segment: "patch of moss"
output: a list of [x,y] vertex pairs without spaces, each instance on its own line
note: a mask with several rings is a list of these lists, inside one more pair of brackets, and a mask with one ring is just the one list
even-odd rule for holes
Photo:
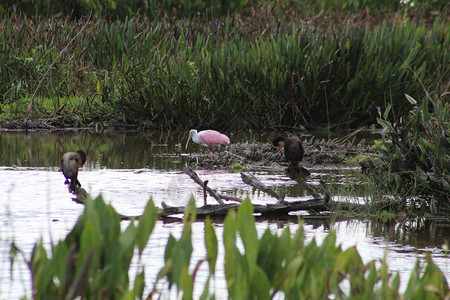
[[360,153],[360,154],[353,156],[346,156],[343,160],[344,163],[353,164],[357,164],[361,161],[365,159],[372,158],[373,158],[373,155],[365,153]]

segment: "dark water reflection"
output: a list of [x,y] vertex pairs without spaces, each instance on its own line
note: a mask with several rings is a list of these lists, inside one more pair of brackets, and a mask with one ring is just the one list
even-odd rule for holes
[[[99,133],[86,130],[82,131],[58,131],[54,132],[32,131],[26,132],[0,131],[0,166],[37,167],[48,167],[59,166],[60,158],[65,152],[84,148],[88,155],[87,168],[131,169],[142,168],[147,168],[165,170],[180,170],[184,165],[190,152],[197,151],[201,146],[190,143],[189,149],[185,151],[185,146],[188,136],[188,130],[168,132],[155,131],[151,132],[114,132],[106,131]],[[232,143],[248,141],[270,142],[277,133],[271,132],[263,133],[249,132],[228,133]],[[364,139],[369,140],[376,138],[377,134],[364,132],[357,136],[358,140]],[[313,136],[319,138],[327,138],[323,133],[302,133],[303,138],[309,138]]]
[[33,167],[44,167],[59,166],[61,155],[66,152],[84,148],[88,155],[88,160],[86,164],[86,168],[132,169],[145,167],[149,168],[166,170],[171,169],[179,169],[183,164],[181,155],[173,156],[174,153],[181,153],[180,140],[184,135],[166,135],[156,132],[152,134],[105,132],[98,134],[87,131],[80,131],[76,132],[30,132],[26,133],[20,132],[0,132],[0,164],[4,166]]
[[450,224],[441,220],[435,220],[423,219],[417,218],[419,219],[409,220],[398,222],[394,221],[382,222],[381,221],[375,222],[370,222],[368,230],[374,237],[383,237],[386,241],[400,244],[406,246],[413,246],[418,249],[424,249],[430,247],[436,247],[441,248],[445,242],[450,242]]

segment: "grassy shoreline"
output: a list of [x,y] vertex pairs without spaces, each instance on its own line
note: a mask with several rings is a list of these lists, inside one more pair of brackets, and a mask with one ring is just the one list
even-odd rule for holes
[[349,18],[337,23],[328,15],[305,19],[287,18],[279,19],[262,10],[248,17],[236,14],[207,21],[203,19],[162,19],[154,22],[144,16],[136,15],[132,18],[112,23],[102,19],[85,17],[75,20],[65,17],[27,17],[22,14],[3,14],[1,25],[0,120],[28,117],[32,120],[57,118],[65,120],[60,125],[83,126],[96,122],[141,125],[151,128],[212,127],[219,129],[258,129],[281,126],[311,126],[336,124],[342,128],[349,127],[354,128],[376,123],[377,107],[393,106],[397,116],[406,115],[411,106],[404,98],[405,93],[417,99],[425,98],[425,93],[440,95],[448,91],[450,46],[448,16],[423,22],[404,16],[394,16],[364,20],[360,17]]

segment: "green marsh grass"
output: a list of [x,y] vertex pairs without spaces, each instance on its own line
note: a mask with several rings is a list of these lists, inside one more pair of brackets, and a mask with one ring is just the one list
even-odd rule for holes
[[[447,20],[437,18],[430,24],[423,22],[414,23],[407,18],[386,19],[378,24],[347,22],[332,25],[326,17],[303,21],[286,18],[281,20],[257,12],[251,17],[232,15],[208,21],[197,19],[174,20],[165,18],[155,22],[139,15],[112,23],[101,19],[32,18],[19,14],[5,14],[1,22],[0,57],[1,66],[0,85],[0,109],[35,94],[38,99],[55,98],[64,102],[73,97],[85,98],[101,105],[88,110],[94,115],[82,119],[94,119],[100,114],[104,120],[134,124],[146,123],[151,127],[178,127],[252,128],[259,129],[267,127],[330,124],[340,124],[344,126],[359,126],[376,122],[376,107],[386,107],[388,103],[395,104],[395,114],[404,115],[408,112],[403,96],[404,92],[420,99],[424,94],[422,84],[432,94],[440,94],[446,91],[449,79],[448,62],[450,45]],[[34,112],[39,112],[43,102],[38,100],[33,103]],[[326,98],[329,110],[324,110]]]
[[399,1],[381,0],[317,0],[309,1],[305,0],[251,1],[242,0],[218,1],[210,1],[194,0],[183,2],[172,0],[159,1],[151,0],[144,2],[132,0],[119,1],[115,0],[103,1],[98,0],[86,1],[72,1],[56,0],[51,2],[43,0],[25,0],[18,2],[11,0],[5,0],[0,5],[0,12],[14,9],[23,12],[29,16],[40,15],[45,17],[56,16],[70,16],[75,19],[92,13],[96,16],[107,19],[124,19],[132,16],[139,12],[148,17],[154,19],[166,16],[179,19],[200,17],[205,18],[216,18],[238,13],[247,16],[251,15],[256,10],[266,10],[277,17],[281,18],[291,14],[297,14],[303,17],[309,17],[325,13],[335,16],[339,16],[343,14],[354,14],[363,12],[365,14],[389,14],[403,9],[407,12],[418,10],[422,11],[426,15],[436,15],[449,4],[444,0],[414,0],[404,4]]
[[375,169],[370,177],[380,190],[389,190],[389,194],[393,195],[412,210],[416,210],[422,213],[430,213],[434,215],[438,213],[445,215],[450,209],[450,199],[449,195],[450,187],[449,165],[450,153],[449,141],[450,133],[449,121],[450,107],[447,100],[448,95],[444,94],[440,97],[428,95],[418,100],[406,93],[405,98],[411,107],[407,117],[398,117],[393,113],[392,106],[388,105],[384,111],[380,109],[378,122],[383,128],[383,141],[385,150],[380,157],[384,164]]

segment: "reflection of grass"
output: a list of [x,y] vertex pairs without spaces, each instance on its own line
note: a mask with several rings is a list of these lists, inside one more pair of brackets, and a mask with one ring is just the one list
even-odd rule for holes
[[89,131],[61,131],[52,133],[44,132],[9,132],[0,134],[0,157],[4,165],[11,165],[37,167],[46,167],[59,166],[61,157],[67,151],[85,150],[88,156],[85,168],[107,167],[112,169],[137,168],[148,166],[155,168],[182,169],[172,161],[179,160],[176,156],[173,158],[160,155],[173,152],[172,147],[153,147],[154,144],[167,144],[166,136],[161,137],[161,133],[156,134],[150,139],[146,139],[139,133],[102,132],[101,134]]
[[[374,193],[375,193],[374,187],[372,183],[362,180],[364,179],[360,171],[353,169],[350,176],[345,176],[343,179],[330,177],[327,182],[327,188],[331,195],[335,198],[343,198],[338,200],[350,203],[361,203],[361,198],[367,206],[364,211],[358,210],[357,214],[369,216],[371,212],[371,208],[370,204],[372,203]],[[344,214],[350,213],[352,214],[357,212],[344,212]]]
[[386,211],[387,210],[381,210],[383,211],[378,211],[375,215],[376,219],[378,219],[385,223],[386,222],[390,220],[396,219],[398,216],[398,214]]

